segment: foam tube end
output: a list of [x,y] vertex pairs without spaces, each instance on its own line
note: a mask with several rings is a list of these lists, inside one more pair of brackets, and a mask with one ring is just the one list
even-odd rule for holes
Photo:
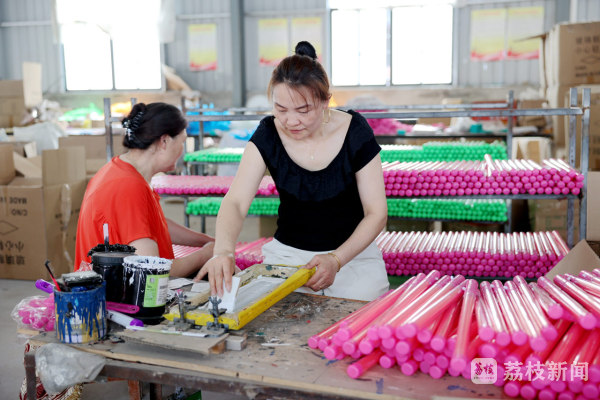
[[364,371],[363,367],[359,364],[351,364],[347,369],[347,373],[352,379],[356,379],[361,376],[364,372]]

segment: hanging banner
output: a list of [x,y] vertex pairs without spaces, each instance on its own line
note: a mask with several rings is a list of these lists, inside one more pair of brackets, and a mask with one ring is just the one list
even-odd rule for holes
[[284,58],[288,55],[288,48],[289,38],[286,18],[278,18],[274,19],[261,19],[258,21],[259,57],[259,63],[263,66],[275,66]]
[[216,24],[190,24],[188,27],[188,47],[189,67],[191,71],[209,71],[217,69],[217,49]]
[[496,61],[504,59],[506,9],[488,9],[484,10],[473,10],[471,13],[471,28],[470,32],[471,56],[471,61]]
[[532,7],[508,8],[507,34],[508,38],[507,49],[507,59],[517,60],[534,59],[539,59],[539,39],[523,39],[537,35],[543,32],[544,16],[544,7]]
[[291,26],[292,48],[293,49],[299,41],[309,41],[315,48],[318,60],[322,63],[322,34],[323,30],[321,17],[304,17],[300,18],[292,18]]

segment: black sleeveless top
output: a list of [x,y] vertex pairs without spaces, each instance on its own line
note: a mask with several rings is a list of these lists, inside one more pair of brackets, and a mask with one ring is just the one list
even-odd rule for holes
[[381,149],[375,138],[372,130],[364,117],[353,111],[348,111],[352,118],[341,150],[328,166],[318,171],[309,171],[296,164],[287,153],[276,130],[273,116],[264,117],[250,140],[257,146],[279,192],[280,202],[275,238],[284,244],[307,251],[325,251],[335,249],[348,239],[364,216],[357,185],[355,174],[373,159]]

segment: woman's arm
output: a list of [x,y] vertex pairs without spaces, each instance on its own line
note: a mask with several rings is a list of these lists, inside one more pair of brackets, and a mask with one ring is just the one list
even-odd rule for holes
[[214,242],[215,239],[210,236],[203,233],[197,232],[186,227],[168,218],[167,217],[167,222],[168,228],[172,243],[174,244],[198,247],[202,246],[209,242]]
[[217,216],[214,251],[214,255],[199,272],[196,278],[198,280],[207,275],[211,288],[211,293],[221,296],[223,292],[223,279],[228,290],[231,288],[231,277],[234,273],[235,265],[234,255],[236,242],[251,203],[254,198],[266,170],[266,166],[257,148],[253,142],[249,142],[245,149],[235,177],[228,192],[224,197]]
[[[213,251],[213,243],[209,242],[200,249],[184,257],[172,260],[170,276],[177,277],[188,277],[198,271],[212,255]],[[159,256],[159,250],[156,241],[149,238],[142,238],[129,243],[129,245],[135,247],[137,255],[150,256]]]
[[370,245],[387,224],[387,203],[380,157],[378,153],[367,165],[356,173],[358,189],[364,213],[364,217],[348,239],[330,255],[317,255],[307,264],[306,268],[320,267],[306,285],[314,290],[322,290],[332,284],[339,269]]

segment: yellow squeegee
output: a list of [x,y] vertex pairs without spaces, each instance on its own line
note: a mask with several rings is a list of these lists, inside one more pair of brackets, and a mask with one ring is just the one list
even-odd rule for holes
[[[294,266],[290,266],[263,264],[256,264],[235,275],[240,278],[240,287],[261,276],[279,278],[285,278],[284,282],[249,305],[236,312],[223,314],[219,316],[219,323],[228,325],[228,328],[232,330],[238,330],[283,298],[306,283],[314,273],[315,269],[307,269]],[[185,312],[185,320],[192,322],[197,325],[205,325],[209,322],[214,322],[214,318],[208,309],[194,309]],[[175,305],[163,316],[168,320],[172,321],[180,319],[179,308]],[[208,293],[201,293],[197,295],[207,299],[210,294],[208,289]]]

